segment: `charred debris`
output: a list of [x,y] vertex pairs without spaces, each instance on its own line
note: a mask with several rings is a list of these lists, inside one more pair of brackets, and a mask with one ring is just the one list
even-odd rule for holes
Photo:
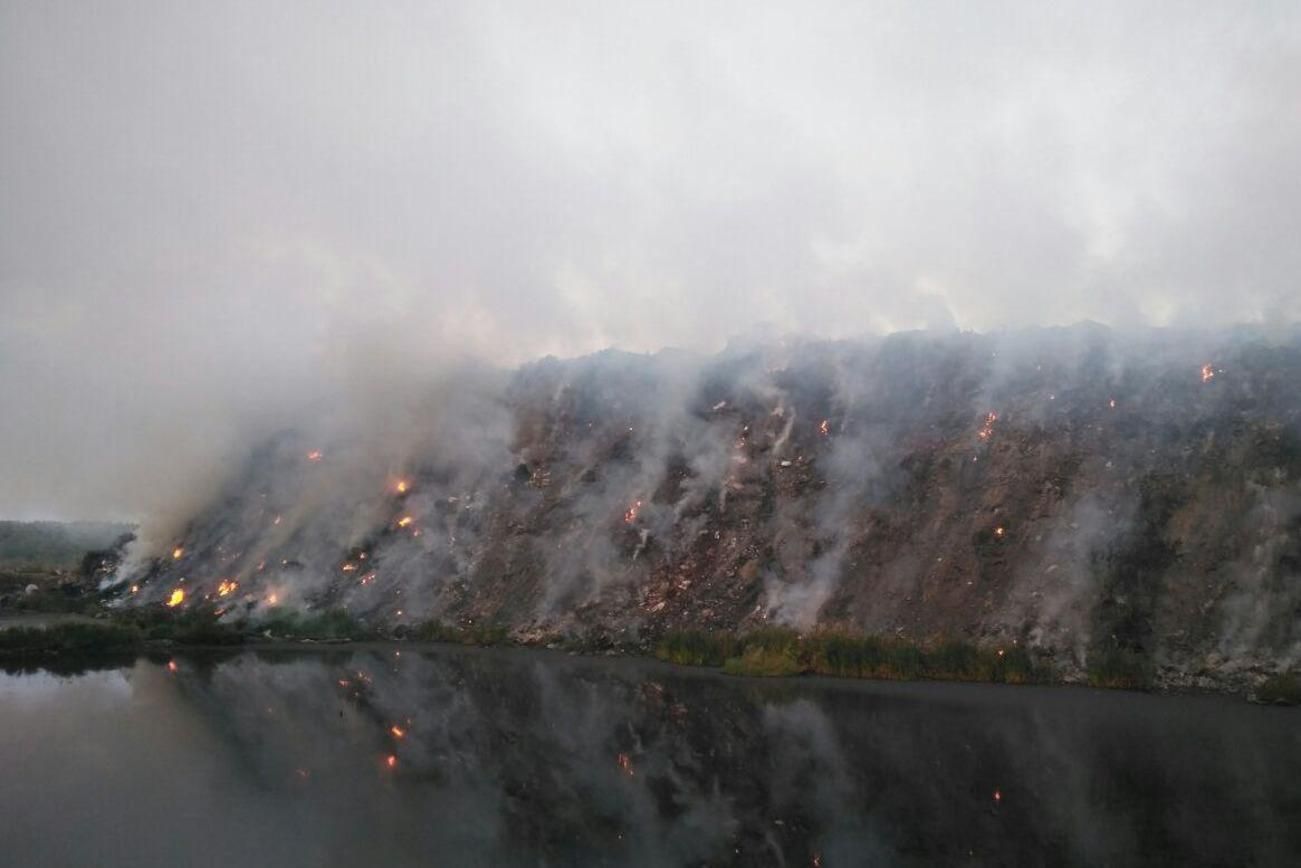
[[602,353],[574,360],[547,359],[509,374],[481,372],[454,380],[397,450],[364,436],[334,437],[302,425],[257,445],[215,498],[164,544],[136,541],[100,585],[116,609],[208,610],[219,623],[262,625],[327,616],[345,618],[368,635],[507,638],[517,642],[673,651],[688,637],[791,636],[787,663],[739,645],[720,660],[752,658],[750,670],[827,671],[824,637],[859,643],[856,674],[884,674],[882,661],[904,647],[923,655],[901,674],[1004,672],[1015,658],[1016,676],[1111,685],[1248,690],[1301,664],[1301,336],[1253,332],[1124,334],[1084,325],[996,335],[909,333],[869,341],[736,341],[719,355]]

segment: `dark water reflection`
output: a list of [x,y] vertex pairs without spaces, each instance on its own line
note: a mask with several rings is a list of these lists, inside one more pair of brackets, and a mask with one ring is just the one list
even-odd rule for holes
[[78,676],[0,675],[0,863],[11,865],[726,865],[1102,865],[1295,865],[1301,850],[1301,714],[1215,698],[1172,698],[1066,689],[737,680],[634,661],[601,661],[528,651],[387,650],[238,656],[221,661],[177,658],[174,671],[159,661]]

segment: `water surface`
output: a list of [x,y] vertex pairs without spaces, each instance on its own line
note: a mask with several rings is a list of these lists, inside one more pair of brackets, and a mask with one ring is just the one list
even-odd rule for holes
[[794,865],[1295,865],[1301,850],[1301,713],[1216,697],[1165,697],[1064,688],[735,679],[643,661],[586,659],[532,650],[375,649],[163,659],[71,676],[34,673],[0,675],[0,863],[17,866]]

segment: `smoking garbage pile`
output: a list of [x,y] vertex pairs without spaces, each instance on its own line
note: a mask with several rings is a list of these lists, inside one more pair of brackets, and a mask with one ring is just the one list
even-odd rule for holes
[[124,605],[216,605],[226,618],[258,620],[278,611],[339,609],[386,631],[426,621],[503,627],[525,642],[575,634],[644,643],[671,629],[747,630],[773,624],[933,641],[941,637],[1024,646],[1065,678],[1076,677],[1094,654],[1133,653],[1152,660],[1163,684],[1229,684],[1301,661],[1301,334],[1159,332],[1122,334],[1088,324],[998,335],[910,333],[844,342],[762,339],[733,342],[718,355],[604,353],[454,379],[399,446],[359,435],[333,436],[303,424],[258,444],[215,497],[166,542],[141,535],[106,582]]

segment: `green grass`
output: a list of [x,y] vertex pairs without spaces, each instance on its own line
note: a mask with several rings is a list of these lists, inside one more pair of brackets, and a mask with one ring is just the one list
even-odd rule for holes
[[1038,679],[1030,654],[1020,647],[990,648],[950,640],[928,647],[904,640],[830,632],[818,632],[802,636],[791,629],[769,628],[741,635],[695,631],[678,631],[665,634],[656,646],[654,655],[662,660],[685,665],[720,667],[731,675],[784,676],[807,673],[841,677],[903,680],[926,679],[1015,683],[1027,683]]
[[294,612],[285,612],[253,625],[258,632],[270,632],[273,637],[294,639],[337,640],[362,640],[376,637],[376,633],[342,609],[331,609],[319,613],[305,614]]
[[1301,674],[1293,673],[1281,673],[1269,677],[1258,689],[1255,697],[1256,701],[1267,704],[1290,705],[1296,705],[1301,704]]
[[1122,689],[1145,689],[1150,686],[1151,681],[1148,662],[1143,656],[1133,651],[1121,649],[1107,649],[1090,655],[1087,668],[1089,686]]
[[428,641],[480,646],[500,645],[509,642],[509,630],[503,626],[485,624],[464,626],[450,625],[434,620],[429,620],[416,625],[407,632],[406,637],[419,641]]

